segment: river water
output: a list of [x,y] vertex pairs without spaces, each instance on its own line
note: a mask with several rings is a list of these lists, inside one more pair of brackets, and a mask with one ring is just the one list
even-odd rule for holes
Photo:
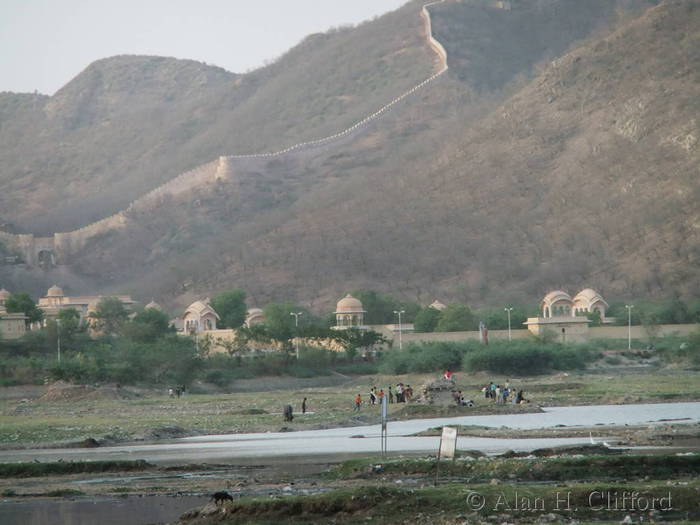
[[207,503],[208,498],[199,496],[148,496],[138,497],[133,496],[122,498],[99,498],[64,500],[60,499],[36,499],[20,501],[0,501],[0,524],[9,525],[136,525],[162,523],[176,521],[184,512]]
[[[0,462],[77,460],[142,459],[156,463],[213,462],[240,461],[246,458],[267,458],[272,461],[284,458],[324,456],[337,458],[354,454],[379,454],[379,424],[356,427],[281,433],[233,434],[184,438],[165,443],[84,449],[48,449],[13,451],[0,451]],[[457,448],[464,450],[472,449],[494,454],[509,450],[522,451],[565,445],[587,443],[590,439],[570,438],[518,439],[518,431],[522,429],[542,429],[558,427],[594,427],[598,425],[626,425],[659,424],[669,421],[680,423],[700,423],[700,402],[659,404],[562,407],[548,408],[542,413],[425,419],[389,423],[389,453],[436,452],[439,437],[409,437],[413,434],[435,427],[446,425],[476,425],[497,428],[507,427],[512,429],[512,438],[503,439],[460,437]],[[157,496],[118,498],[100,498],[10,500],[0,501],[0,524],[60,525],[113,525],[125,523],[136,525],[174,521],[186,510],[206,503],[207,498],[198,496]]]
[[[372,453],[379,452],[380,425],[280,433],[276,432],[200,436],[147,445],[136,444],[90,449],[47,449],[0,451],[0,462],[44,461],[111,460],[143,459],[155,463],[209,462],[253,458]],[[510,415],[472,416],[389,422],[389,452],[429,452],[437,449],[440,437],[407,437],[413,434],[441,425],[477,425],[500,428],[505,427],[513,429],[512,438],[504,439],[461,437],[458,442],[459,449],[475,449],[492,454],[508,450],[525,451],[539,448],[586,443],[589,438],[518,439],[518,429],[537,429],[561,426],[577,426],[658,424],[669,420],[688,423],[700,421],[700,402],[653,404],[560,407],[546,408],[544,412]]]

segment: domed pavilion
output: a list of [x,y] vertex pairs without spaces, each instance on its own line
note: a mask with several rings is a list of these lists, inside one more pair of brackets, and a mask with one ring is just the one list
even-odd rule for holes
[[336,324],[335,329],[364,328],[364,314],[366,313],[361,302],[356,298],[349,294],[348,294],[337,302],[335,314],[336,318]]

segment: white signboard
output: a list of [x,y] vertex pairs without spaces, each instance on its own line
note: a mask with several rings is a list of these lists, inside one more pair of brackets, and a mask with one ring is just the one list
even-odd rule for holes
[[457,429],[453,427],[443,427],[440,445],[439,457],[444,458],[455,458],[457,436]]

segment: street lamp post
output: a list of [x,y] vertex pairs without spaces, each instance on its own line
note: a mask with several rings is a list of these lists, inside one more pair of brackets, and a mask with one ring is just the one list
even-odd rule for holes
[[513,309],[512,307],[508,307],[510,308],[505,308],[503,309],[507,312],[508,320],[508,337],[509,343],[512,339],[511,332],[511,313]]
[[61,333],[60,326],[60,319],[56,319],[57,335],[57,359],[59,364],[61,361],[61,348],[60,331]]
[[631,350],[631,311],[633,307],[634,309],[634,305],[625,305],[626,310],[627,308],[628,314],[628,350]]
[[296,357],[298,360],[299,356],[299,345],[298,328],[298,324],[299,316],[303,315],[303,312],[291,312],[290,315],[295,317],[295,349]]
[[393,313],[398,315],[399,327],[399,349],[402,350],[402,322],[401,317],[405,312],[404,310],[400,310],[398,311],[393,311],[395,312]]

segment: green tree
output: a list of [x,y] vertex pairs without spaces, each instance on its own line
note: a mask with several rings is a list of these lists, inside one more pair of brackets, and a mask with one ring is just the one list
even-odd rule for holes
[[68,341],[72,340],[75,334],[80,331],[80,314],[78,310],[74,308],[68,308],[59,311],[57,319],[60,326],[61,337],[65,340]]
[[67,308],[69,309],[60,310],[56,320],[48,320],[46,324],[47,342],[51,348],[56,348],[59,331],[60,333],[61,342],[64,347],[73,343],[76,335],[80,330],[80,313],[74,308]]
[[121,300],[116,297],[105,297],[100,300],[95,310],[90,316],[93,320],[97,329],[108,334],[116,334],[120,333],[128,318],[128,312]]
[[156,309],[148,308],[134,316],[133,321],[123,324],[123,332],[125,336],[135,341],[142,342],[153,342],[164,336],[171,331],[168,315]]
[[289,303],[274,303],[267,305],[264,309],[265,323],[265,327],[270,337],[278,341],[288,341],[294,336],[295,330],[295,319],[290,313],[300,311]]
[[[310,327],[314,328],[317,324],[317,320],[308,309],[296,306],[290,303],[273,303],[266,306],[263,310],[265,318],[264,328],[262,330],[269,339],[280,342],[285,350],[290,351],[293,349],[292,340],[296,335],[304,336],[308,336],[316,330],[309,330]],[[301,312],[297,328],[295,318],[292,313]]]
[[346,350],[347,356],[351,361],[359,349],[370,349],[377,344],[385,343],[386,339],[379,333],[371,330],[362,330],[355,328],[349,328],[347,329],[334,331],[333,338],[342,343]]
[[440,319],[441,312],[431,307],[427,307],[420,310],[415,317],[414,322],[414,328],[416,332],[434,332]]
[[28,323],[40,322],[43,318],[43,311],[37,307],[35,303],[31,298],[27,292],[15,292],[10,295],[5,303],[5,307],[8,313],[24,313],[28,318]]
[[[475,315],[475,318],[483,321],[490,330],[508,330],[508,314],[505,308],[483,308],[478,310]],[[525,309],[518,307],[514,307],[510,314],[511,322],[511,329],[523,329],[523,324],[527,319],[527,315]]]
[[219,316],[221,327],[224,328],[234,329],[242,326],[246,318],[247,309],[245,301],[247,296],[243,290],[233,290],[222,293],[213,298],[210,303]]
[[405,314],[402,314],[402,322],[411,323],[421,308],[417,303],[399,301],[388,295],[379,294],[378,292],[369,290],[357,290],[350,293],[355,297],[361,301],[366,312],[364,318],[365,325],[393,324],[397,322],[397,317],[394,311],[404,310]]
[[469,307],[461,304],[451,304],[442,311],[436,329],[439,332],[461,331],[476,330],[476,321]]

